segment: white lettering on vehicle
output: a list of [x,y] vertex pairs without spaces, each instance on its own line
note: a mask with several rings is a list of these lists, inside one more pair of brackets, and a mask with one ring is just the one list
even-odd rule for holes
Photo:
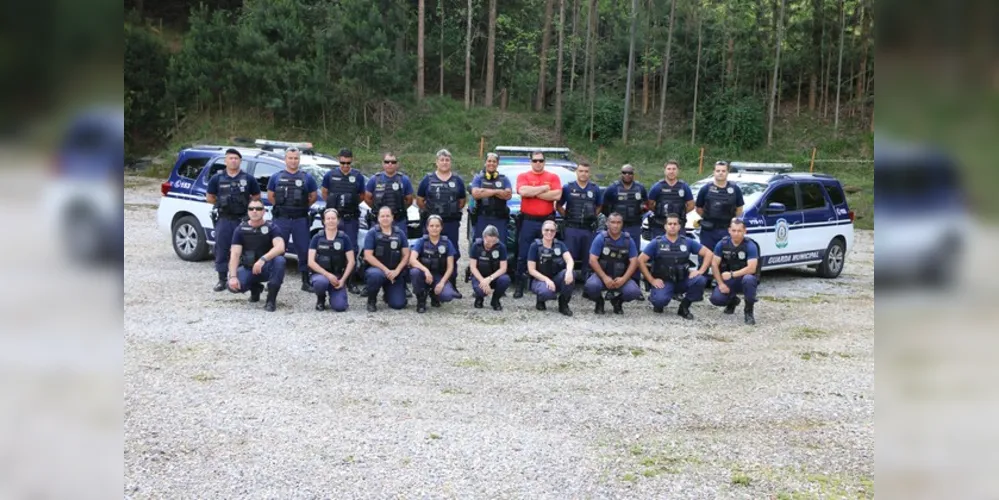
[[768,265],[784,264],[807,261],[818,260],[821,258],[821,251],[811,251],[802,253],[773,256],[766,261]]

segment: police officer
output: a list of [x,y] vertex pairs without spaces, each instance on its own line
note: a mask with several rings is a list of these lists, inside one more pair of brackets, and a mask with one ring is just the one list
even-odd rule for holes
[[512,186],[509,179],[497,171],[499,159],[497,153],[487,153],[484,171],[475,176],[471,183],[471,195],[476,202],[474,206],[474,214],[475,222],[473,234],[473,239],[481,237],[486,226],[492,225],[499,231],[499,241],[505,245],[507,241],[507,231],[510,212],[506,202],[512,198]]
[[724,314],[733,314],[740,301],[736,293],[742,292],[745,297],[744,321],[748,325],[755,325],[754,310],[758,281],[755,275],[759,257],[755,244],[745,238],[746,230],[745,223],[740,219],[733,219],[729,226],[729,236],[718,242],[715,248],[712,266],[712,272],[718,284],[711,295],[710,302],[717,306],[725,306]]
[[417,298],[417,313],[426,313],[426,302],[429,294],[432,307],[440,307],[442,302],[449,302],[455,298],[456,293],[453,286],[448,279],[455,274],[455,261],[457,252],[449,237],[443,234],[443,222],[441,216],[434,214],[427,219],[427,235],[417,239],[411,248],[409,259],[410,269],[410,281]]
[[214,175],[208,182],[206,201],[216,207],[219,216],[215,224],[215,269],[218,275],[218,281],[214,289],[217,293],[227,288],[226,276],[233,234],[245,215],[250,201],[259,200],[261,191],[257,180],[241,169],[241,152],[230,147],[225,154],[226,169]]
[[496,226],[489,225],[484,228],[481,238],[475,240],[470,249],[470,262],[469,267],[472,277],[472,286],[475,299],[474,308],[483,308],[485,296],[491,296],[490,306],[497,311],[502,310],[501,299],[512,282],[507,272],[508,264],[508,258],[506,246],[499,237],[500,233]]
[[285,159],[286,169],[270,177],[268,184],[268,198],[273,207],[274,222],[281,230],[283,235],[288,235],[298,257],[298,267],[301,277],[303,291],[313,291],[309,278],[307,259],[311,222],[308,216],[310,207],[318,198],[316,181],[312,176],[300,169],[300,150],[296,147],[290,147],[285,150]]
[[637,283],[631,279],[637,268],[637,250],[635,240],[623,230],[623,216],[615,211],[607,218],[607,229],[596,236],[591,246],[589,254],[590,267],[593,273],[586,282],[584,288],[584,295],[596,302],[595,314],[604,314],[604,291],[606,290],[615,314],[623,314],[622,303],[640,299],[642,295]]
[[276,308],[276,296],[283,282],[286,267],[285,254],[285,243],[279,226],[264,219],[265,208],[261,200],[253,200],[248,203],[248,220],[238,226],[233,235],[228,266],[228,286],[231,292],[236,293],[250,292],[249,302],[258,302],[263,288],[263,282],[267,282],[267,294],[264,309],[272,313]]
[[[676,314],[688,320],[695,318],[689,310],[691,303],[702,301],[707,280],[704,275],[708,271],[713,255],[710,250],[702,246],[695,240],[689,239],[681,233],[681,219],[679,214],[667,214],[663,236],[658,236],[646,245],[638,259],[640,271],[653,288],[649,297],[655,313],[662,313],[676,293],[685,293]],[[690,257],[693,253],[699,256],[701,264],[699,268],[691,270]]]
[[[427,174],[421,181],[417,190],[417,203],[422,212],[428,215],[438,215],[443,223],[442,232],[455,248],[454,260],[456,264],[460,259],[461,255],[458,246],[460,227],[463,210],[466,203],[466,187],[462,177],[452,172],[451,166],[452,162],[451,153],[446,149],[441,149],[436,154],[436,171]],[[455,298],[462,298],[456,287],[456,272],[451,272],[448,279],[456,293]]]
[[308,256],[308,265],[312,272],[311,283],[317,296],[316,311],[324,311],[327,293],[329,293],[329,307],[338,312],[346,311],[348,307],[346,285],[354,269],[355,261],[354,245],[351,238],[343,231],[339,230],[341,226],[337,209],[328,206],[323,213],[324,230],[315,235],[311,241]]
[[727,236],[730,221],[743,213],[744,198],[738,185],[728,182],[729,164],[725,161],[719,161],[715,164],[713,173],[714,179],[712,183],[707,184],[700,189],[697,195],[695,204],[698,215],[702,217],[700,224],[700,241],[703,246],[714,248],[719,241]]
[[545,170],[545,156],[540,150],[531,153],[531,169],[518,175],[516,183],[516,191],[522,197],[520,219],[518,224],[517,273],[517,286],[513,298],[521,298],[528,281],[527,270],[527,254],[532,243],[541,236],[542,223],[552,219],[555,208],[554,203],[562,197],[562,187],[560,178],[555,173]]
[[[353,251],[357,256],[359,227],[360,205],[365,193],[365,177],[357,170],[352,168],[353,158],[351,149],[343,148],[338,153],[339,168],[331,170],[324,175],[321,184],[321,194],[325,202],[326,208],[335,208],[339,216],[339,230],[348,236],[353,245]],[[354,279],[347,286],[348,291],[355,294],[359,293]]]
[[[629,164],[624,164],[620,170],[621,179],[608,187],[604,195],[604,201],[609,211],[619,213],[623,218],[623,231],[630,235],[634,243],[638,245],[641,240],[641,230],[642,218],[647,207],[648,195],[645,187],[635,180],[635,168]],[[637,285],[641,273],[634,273],[632,278]],[[638,300],[643,300],[644,296],[639,288]]]
[[562,242],[556,239],[557,227],[555,221],[544,221],[542,228],[542,237],[534,241],[529,248],[527,258],[527,266],[528,272],[534,279],[531,286],[531,290],[536,296],[536,309],[542,311],[546,310],[546,301],[558,298],[558,312],[570,318],[573,314],[569,306],[575,286],[574,275],[575,262],[567,246]]
[[410,251],[406,234],[393,224],[393,209],[388,206],[382,206],[377,212],[378,227],[368,230],[363,247],[365,261],[369,266],[365,272],[365,280],[367,291],[367,311],[374,313],[377,309],[376,302],[379,289],[382,289],[389,307],[393,309],[402,309],[406,307],[405,283],[403,278],[405,269],[409,261]]
[[379,224],[377,213],[383,207],[390,207],[395,226],[405,235],[407,231],[408,220],[407,209],[413,202],[413,188],[409,177],[399,172],[399,162],[396,155],[390,152],[383,155],[383,172],[374,175],[367,180],[365,199],[371,210],[369,218],[369,226],[373,227]]
[[683,181],[678,179],[679,165],[678,160],[668,160],[664,167],[665,178],[655,183],[649,191],[649,208],[653,213],[649,226],[652,238],[664,235],[667,214],[677,214],[680,219],[680,229],[682,233],[686,224],[686,214],[694,209],[694,200],[690,187]]
[[583,282],[587,277],[588,252],[593,239],[597,223],[597,214],[601,211],[602,199],[600,188],[595,184],[589,182],[590,174],[590,164],[581,161],[576,168],[577,181],[564,186],[561,198],[558,202],[558,211],[563,216],[565,244],[569,249],[574,261],[579,262],[579,269]]

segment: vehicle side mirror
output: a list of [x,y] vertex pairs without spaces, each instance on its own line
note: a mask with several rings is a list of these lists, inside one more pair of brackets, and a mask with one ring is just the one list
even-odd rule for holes
[[766,211],[767,214],[780,214],[786,212],[786,207],[783,203],[773,202],[768,204]]

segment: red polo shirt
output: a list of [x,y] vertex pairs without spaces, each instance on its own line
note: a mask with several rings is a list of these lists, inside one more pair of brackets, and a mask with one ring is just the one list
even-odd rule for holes
[[[530,186],[535,187],[547,184],[552,191],[561,190],[562,188],[560,179],[557,175],[546,170],[538,174],[533,172],[533,169],[518,175],[516,183],[516,191],[519,193],[521,186]],[[544,217],[549,215],[554,212],[554,201],[546,201],[539,198],[530,198],[522,197],[521,204],[521,210],[524,214],[537,217]]]

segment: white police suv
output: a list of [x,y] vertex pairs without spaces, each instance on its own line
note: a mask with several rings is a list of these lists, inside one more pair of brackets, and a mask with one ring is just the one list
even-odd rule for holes
[[[728,181],[737,184],[743,192],[745,204],[742,219],[746,222],[747,236],[755,242],[759,250],[761,271],[790,267],[807,266],[816,269],[821,277],[835,278],[842,272],[847,252],[852,249],[854,234],[854,212],[849,209],[843,188],[838,180],[828,174],[792,173],[793,165],[787,164],[732,162]],[[687,237],[699,238],[700,216],[694,211],[687,214]],[[642,245],[648,244],[650,233],[648,226],[650,220],[647,215],[643,222]],[[690,185],[694,195],[705,185],[714,181],[712,176]]]
[[[207,183],[213,175],[225,169],[224,151],[233,146],[211,145],[194,145],[181,150],[168,180],[161,185],[162,196],[158,209],[157,218],[160,229],[170,234],[174,250],[179,258],[189,261],[203,260],[209,257],[211,248],[215,241],[213,214],[214,207],[206,201]],[[283,150],[287,147],[295,146],[307,151],[311,149],[311,144],[279,141],[256,140],[256,148],[235,147],[242,155],[241,169],[256,178],[262,190],[262,199],[267,209],[266,219],[271,219],[271,208],[266,196],[266,187],[270,176],[284,170]],[[315,154],[302,154],[300,168],[314,177],[318,186],[326,172],[333,168],[339,168],[339,163],[331,157]],[[419,227],[419,213],[414,203],[409,210],[410,221],[408,235],[411,244],[422,232]],[[325,206],[325,200],[319,199],[310,209],[313,221],[310,231],[311,236],[323,228],[318,216]],[[368,209],[367,204],[361,203],[360,229],[358,235],[352,235],[362,242],[367,232],[366,216]],[[290,246],[287,255],[296,257]]]

